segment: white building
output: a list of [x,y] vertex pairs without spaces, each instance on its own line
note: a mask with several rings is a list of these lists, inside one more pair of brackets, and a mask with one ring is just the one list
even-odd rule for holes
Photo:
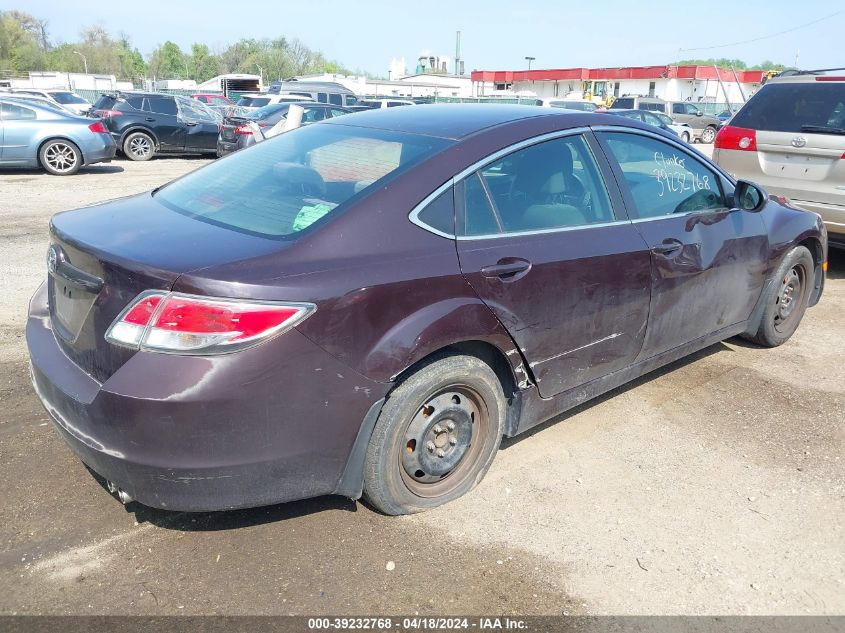
[[417,97],[473,97],[474,84],[471,77],[467,75],[462,76],[447,74],[422,73],[402,76],[392,79],[371,79],[363,76],[343,75],[327,73],[297,77],[301,81],[334,82],[342,84],[359,96],[398,97],[412,98]]
[[540,97],[566,96],[571,93],[581,93],[588,90],[595,96],[619,96],[633,95],[658,97],[668,101],[710,102],[738,104],[749,98],[762,84],[766,72],[758,70],[733,71],[729,69],[706,66],[678,66],[669,65],[644,67],[547,69],[512,71],[473,71],[471,76],[479,94],[490,96],[503,92],[518,92],[529,91]]

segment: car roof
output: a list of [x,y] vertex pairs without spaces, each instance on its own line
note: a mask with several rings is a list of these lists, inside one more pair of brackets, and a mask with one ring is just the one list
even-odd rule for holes
[[351,121],[345,117],[327,120],[325,124],[354,126],[405,132],[457,140],[488,128],[525,119],[554,116],[591,117],[596,115],[581,111],[568,111],[563,109],[543,108],[531,105],[485,104],[423,104],[418,107],[389,108],[363,111],[357,112]]
[[[845,69],[831,69],[828,71],[783,71],[788,74],[781,74],[773,77],[766,83],[805,83],[826,82],[841,83],[845,82]],[[834,73],[829,75],[828,72]]]

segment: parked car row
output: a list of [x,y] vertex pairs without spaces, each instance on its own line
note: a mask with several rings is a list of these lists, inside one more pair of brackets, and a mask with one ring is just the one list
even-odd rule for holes
[[693,135],[692,140],[704,143],[712,143],[723,122],[717,117],[706,114],[693,103],[685,101],[665,101],[656,97],[624,96],[616,99],[611,106],[609,110],[643,110],[668,116],[677,124],[687,124],[692,130]]

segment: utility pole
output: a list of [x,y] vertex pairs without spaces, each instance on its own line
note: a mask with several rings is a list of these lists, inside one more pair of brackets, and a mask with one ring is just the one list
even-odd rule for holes
[[89,74],[88,73],[87,59],[86,58],[81,52],[74,50],[73,53],[78,55],[82,58],[84,65],[84,70],[85,74]]

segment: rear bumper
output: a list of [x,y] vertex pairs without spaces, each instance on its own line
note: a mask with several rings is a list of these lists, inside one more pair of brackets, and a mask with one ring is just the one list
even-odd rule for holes
[[34,388],[64,440],[89,468],[119,486],[140,503],[154,507],[188,511],[206,511],[261,506],[336,492],[361,424],[372,404],[385,394],[388,386],[357,375],[294,329],[258,347],[225,356],[195,357],[138,352],[102,384],[90,377],[63,354],[51,330],[43,285],[32,299],[26,333]]
[[101,140],[95,143],[91,143],[81,148],[85,165],[89,165],[104,162],[110,162],[114,157],[118,148],[110,135],[104,134],[98,134]]
[[220,157],[224,156],[244,148],[245,147],[255,143],[251,142],[246,144],[241,144],[238,140],[232,141],[226,141],[218,138],[217,145],[217,156]]

